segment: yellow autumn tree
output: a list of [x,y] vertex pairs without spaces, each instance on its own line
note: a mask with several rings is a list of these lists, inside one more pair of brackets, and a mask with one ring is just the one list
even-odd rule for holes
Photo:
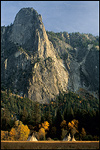
[[8,140],[8,131],[2,131],[1,129],[1,140]]
[[67,125],[66,120],[63,120],[60,125],[61,127],[61,131],[62,131],[61,135],[61,139],[62,141],[65,136],[66,136],[67,132]]
[[30,132],[30,131],[27,125],[21,124],[23,125],[19,125],[17,130],[18,138],[19,136],[18,140],[21,141],[26,141]]
[[1,140],[5,140],[4,139],[5,136],[4,131],[1,130]]
[[10,138],[8,139],[12,140],[25,141],[26,141],[30,132],[30,130],[27,125],[25,125],[20,121],[15,121],[15,125],[13,129],[12,127],[10,133],[9,131],[9,136]]
[[39,139],[40,140],[45,140],[45,135],[48,133],[46,131],[50,130],[49,129],[49,125],[48,121],[43,121],[45,122],[41,124],[43,125],[41,125],[38,133]]
[[38,133],[39,137],[39,140],[45,140],[45,133],[46,135],[45,130],[44,128],[40,128]]
[[48,121],[44,121],[44,123],[42,123],[42,127],[46,130],[49,130],[49,125]]
[[13,127],[9,133],[9,139],[12,141],[16,140],[16,132],[15,127],[14,129]]
[[62,129],[63,127],[65,129],[67,127],[66,120],[63,120],[60,125]]
[[78,122],[79,124],[78,120],[74,119],[72,121],[68,123],[68,127],[70,132],[71,132],[71,133],[73,137],[75,133],[78,132]]

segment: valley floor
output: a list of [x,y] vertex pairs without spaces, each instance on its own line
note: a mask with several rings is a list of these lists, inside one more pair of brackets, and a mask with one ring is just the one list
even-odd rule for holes
[[99,149],[99,141],[74,141],[76,142],[68,141],[70,142],[66,141],[35,141],[37,142],[29,141],[1,141],[1,149]]

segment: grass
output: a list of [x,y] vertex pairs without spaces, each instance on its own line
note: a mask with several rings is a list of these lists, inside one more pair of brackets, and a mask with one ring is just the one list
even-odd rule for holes
[[99,149],[99,141],[77,141],[73,142],[69,141],[70,142],[66,141],[1,141],[1,149]]

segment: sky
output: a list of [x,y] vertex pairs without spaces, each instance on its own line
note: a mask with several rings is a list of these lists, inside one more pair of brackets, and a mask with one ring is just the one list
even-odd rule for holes
[[42,20],[44,24],[46,30],[56,32],[61,32],[65,31],[69,33],[75,32],[86,33],[90,33],[94,35],[95,36],[99,35],[99,1],[1,1],[1,26],[5,26],[9,25],[14,22],[15,17],[21,8],[33,7],[38,13],[42,15]]

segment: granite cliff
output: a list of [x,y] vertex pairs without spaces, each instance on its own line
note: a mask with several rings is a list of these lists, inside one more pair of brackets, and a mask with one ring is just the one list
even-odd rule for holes
[[96,96],[98,95],[99,85],[99,46],[98,37],[94,37],[94,36],[90,34],[86,34],[74,33],[68,34],[67,32],[57,33],[50,32],[46,31],[42,21],[42,16],[36,12],[33,8],[22,8],[17,14],[15,18],[14,23],[9,26],[5,27],[5,26],[1,27],[1,85],[2,89],[11,89],[12,92],[24,97],[27,97],[33,100],[40,101],[38,102],[44,103],[48,102],[61,92],[67,92],[70,90],[74,92],[78,92],[82,88],[92,93]]

